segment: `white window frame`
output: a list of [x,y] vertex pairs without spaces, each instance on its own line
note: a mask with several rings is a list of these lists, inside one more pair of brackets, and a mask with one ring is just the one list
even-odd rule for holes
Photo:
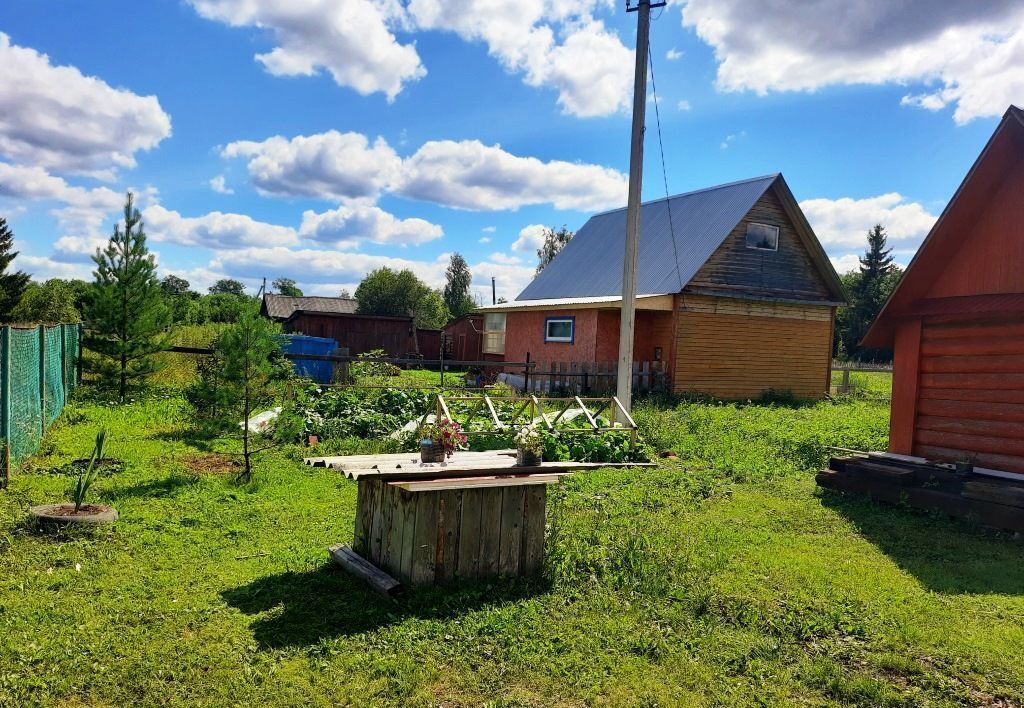
[[[565,343],[570,344],[574,343],[575,329],[575,316],[563,316],[561,317],[546,317],[544,327],[544,343]],[[568,337],[550,336],[550,325],[553,323],[568,323],[570,328],[570,333]]]
[[[756,222],[749,222],[747,226],[745,237],[745,243],[747,248],[764,251],[777,251],[779,242],[780,230],[778,226]],[[774,247],[765,247],[751,244],[751,227],[759,227],[770,230],[774,232]]]
[[481,348],[481,352],[485,354],[504,355],[505,351],[505,337],[507,318],[507,313],[502,312],[500,313],[485,313],[484,318]]

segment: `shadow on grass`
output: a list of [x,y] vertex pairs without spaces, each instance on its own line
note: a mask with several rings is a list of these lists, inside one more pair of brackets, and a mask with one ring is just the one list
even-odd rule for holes
[[186,428],[153,433],[149,438],[169,442],[180,442],[202,452],[213,452],[213,443],[221,436],[215,431],[198,428]]
[[998,594],[1016,596],[1024,595],[1024,545],[1013,541],[1008,534],[985,530],[969,521],[955,520],[939,512],[900,507],[872,501],[865,497],[828,490],[820,490],[820,498],[824,505],[839,512],[856,526],[859,532],[929,590],[949,594]]
[[414,590],[399,598],[386,598],[372,592],[360,581],[330,564],[313,571],[284,573],[259,578],[246,585],[220,593],[228,604],[247,614],[270,613],[253,624],[254,637],[263,649],[308,646],[326,639],[372,631],[413,617],[423,619],[448,619],[489,606],[527,598],[546,591],[549,586],[540,579],[497,579],[453,586]]
[[100,496],[105,500],[115,502],[122,499],[131,498],[157,498],[174,496],[181,489],[195,485],[200,481],[196,475],[173,473],[165,477],[120,487],[103,492]]

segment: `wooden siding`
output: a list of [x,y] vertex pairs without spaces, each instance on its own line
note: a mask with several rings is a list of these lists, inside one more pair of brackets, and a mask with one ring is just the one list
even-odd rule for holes
[[1019,317],[992,317],[968,318],[926,318],[921,331],[919,384],[917,394],[916,418],[913,428],[913,453],[926,457],[950,461],[970,457],[980,466],[1024,473],[1024,326]]
[[[799,237],[790,218],[774,190],[770,189],[763,195],[687,285],[683,292],[713,292],[744,294],[766,298],[813,301],[829,301],[834,299]],[[746,244],[746,228],[751,221],[780,227],[778,250],[770,251],[748,248]]]
[[831,336],[834,308],[826,306],[799,305],[688,295],[679,298],[673,384],[676,393],[697,392],[723,398],[754,398],[766,391],[789,391],[799,398],[819,398],[826,394],[831,363]]
[[339,315],[300,312],[295,314],[284,323],[283,329],[288,332],[305,334],[311,336],[332,338],[342,347],[348,348],[350,354],[355,355],[382,348],[388,356],[399,357],[418,351],[418,346],[412,319],[386,318],[376,318],[371,316]]

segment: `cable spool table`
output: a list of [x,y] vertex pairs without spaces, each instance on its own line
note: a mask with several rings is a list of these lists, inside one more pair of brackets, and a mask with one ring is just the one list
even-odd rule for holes
[[446,464],[421,464],[414,453],[308,458],[305,464],[335,468],[358,483],[353,541],[351,546],[337,545],[329,549],[334,560],[384,594],[400,593],[402,585],[421,586],[446,583],[458,578],[534,575],[542,568],[545,555],[545,522],[547,486],[576,471],[608,467],[653,467],[653,463],[544,462],[530,467],[516,466],[514,449],[485,452],[457,452]]

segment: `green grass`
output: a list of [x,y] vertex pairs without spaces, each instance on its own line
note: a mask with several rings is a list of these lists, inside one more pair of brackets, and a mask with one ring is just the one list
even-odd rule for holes
[[[857,391],[865,394],[869,397],[876,397],[889,398],[892,393],[892,373],[888,371],[851,371],[850,376],[851,387]],[[842,371],[833,369],[831,381],[834,388],[842,383]]]
[[[552,491],[546,576],[534,581],[495,581],[453,589],[416,592],[401,600],[383,600],[326,563],[326,546],[351,539],[355,486],[332,471],[304,467],[297,448],[264,454],[250,486],[237,487],[227,475],[194,472],[197,456],[233,450],[234,443],[203,439],[188,432],[189,413],[177,398],[154,396],[126,407],[74,404],[0,499],[0,705],[490,705],[494,706],[605,705],[1012,705],[1024,699],[1024,549],[999,535],[941,518],[818,491],[811,475],[832,445],[883,446],[888,408],[874,401],[851,401],[790,407],[688,404],[638,407],[637,416],[657,446],[680,454],[655,470],[606,470],[572,476]],[[109,428],[108,454],[124,459],[124,468],[98,478],[95,492],[122,512],[116,525],[93,533],[41,534],[24,522],[27,505],[64,499],[72,483],[66,464],[87,454],[99,427]]]

